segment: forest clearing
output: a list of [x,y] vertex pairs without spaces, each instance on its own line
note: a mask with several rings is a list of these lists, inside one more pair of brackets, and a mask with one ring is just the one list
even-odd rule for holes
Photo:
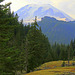
[[[63,62],[64,61],[51,61],[53,62],[49,62],[44,64],[37,68],[37,69],[41,69],[38,71],[31,72],[29,73],[24,75],[75,75],[75,66],[69,66],[61,67],[61,66]],[[75,61],[70,61],[70,65],[75,62]],[[69,62],[65,61],[66,64],[69,64],[67,63]]]

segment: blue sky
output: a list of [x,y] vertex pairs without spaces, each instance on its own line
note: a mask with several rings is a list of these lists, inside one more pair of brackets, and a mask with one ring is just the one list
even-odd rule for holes
[[6,0],[2,3],[5,3],[12,2],[11,6],[11,10],[14,11],[16,11],[22,7],[28,4],[50,4],[55,7],[59,9],[60,10],[61,10],[72,17],[73,18],[75,19],[75,0]]

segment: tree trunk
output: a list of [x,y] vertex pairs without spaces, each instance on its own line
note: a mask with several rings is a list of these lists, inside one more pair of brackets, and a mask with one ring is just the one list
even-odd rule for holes
[[70,49],[69,47],[68,56],[68,65],[69,67],[69,63],[70,55]]

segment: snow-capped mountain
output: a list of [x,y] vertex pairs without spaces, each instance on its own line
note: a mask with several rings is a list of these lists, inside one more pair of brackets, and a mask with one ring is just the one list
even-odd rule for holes
[[14,13],[17,13],[19,17],[19,20],[23,19],[25,21],[23,22],[28,22],[33,21],[34,17],[37,16],[39,21],[42,17],[46,16],[53,17],[59,20],[71,21],[74,19],[72,18],[68,15],[61,11],[49,4],[30,4],[28,5],[27,5],[23,7]]

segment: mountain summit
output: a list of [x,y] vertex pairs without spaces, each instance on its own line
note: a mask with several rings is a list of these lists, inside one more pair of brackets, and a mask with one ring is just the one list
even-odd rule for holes
[[72,21],[74,19],[72,18],[68,15],[61,11],[49,4],[31,4],[27,5],[21,8],[17,11],[14,13],[17,13],[19,17],[19,20],[23,19],[25,23],[26,22],[29,21],[27,22],[33,21],[34,17],[37,16],[38,16],[38,20],[39,20],[43,17],[46,16],[53,17],[59,20],[70,21]]

